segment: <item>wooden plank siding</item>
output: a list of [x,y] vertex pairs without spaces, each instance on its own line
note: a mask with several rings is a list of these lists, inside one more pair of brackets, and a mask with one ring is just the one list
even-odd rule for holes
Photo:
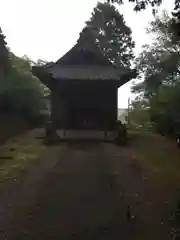
[[57,87],[56,85],[52,91],[51,99],[52,103],[52,116],[53,122],[57,129],[103,129],[111,130],[114,128],[117,117],[117,86],[110,84],[106,85],[97,83],[91,84],[87,82],[83,84],[76,84],[77,87],[67,86],[66,87],[61,84]]

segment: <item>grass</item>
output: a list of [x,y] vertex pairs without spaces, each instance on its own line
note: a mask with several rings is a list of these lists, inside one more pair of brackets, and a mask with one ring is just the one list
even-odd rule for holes
[[158,181],[165,184],[168,182],[179,183],[176,181],[180,180],[180,149],[177,149],[176,142],[168,139],[159,135],[141,131],[137,132],[131,132],[130,134],[132,137],[132,146],[138,161],[142,168],[147,171],[151,174],[155,181]]
[[140,166],[142,172],[148,176],[151,187],[152,185],[153,192],[159,193],[159,198],[166,199],[169,206],[168,208],[170,224],[172,228],[173,236],[175,236],[177,231],[180,232],[180,215],[177,216],[177,209],[180,209],[180,149],[176,146],[176,142],[165,137],[155,134],[143,131],[131,131],[130,135],[132,143],[132,148],[136,158],[136,164]]
[[5,144],[0,147],[0,185],[1,185],[10,180],[16,180],[21,174],[21,176],[25,174],[28,170],[42,159],[42,155],[47,151],[47,147],[42,144],[40,140],[35,139],[35,137],[29,136],[27,135],[16,138],[9,141]]
[[[155,199],[156,203],[160,201],[165,200],[167,204],[164,210],[168,216],[167,223],[171,229],[171,234],[173,239],[176,239],[175,236],[180,236],[180,172],[180,149],[176,146],[176,142],[165,137],[145,131],[130,131],[131,149],[134,155],[136,164],[140,168],[142,173],[148,176],[148,181],[151,189],[152,195],[152,199]],[[161,208],[161,205],[158,206]]]

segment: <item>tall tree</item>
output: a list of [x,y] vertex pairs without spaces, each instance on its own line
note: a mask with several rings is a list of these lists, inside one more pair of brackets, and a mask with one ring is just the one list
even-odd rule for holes
[[[152,13],[155,15],[158,11],[158,7],[165,1],[161,0],[107,0],[108,3],[116,3],[121,4],[129,2],[129,3],[133,3],[133,7],[134,11],[138,12],[139,11],[144,10],[149,7],[152,8]],[[173,32],[176,36],[180,37],[180,0],[174,0],[174,10],[172,13],[173,19],[172,24]]]
[[134,57],[133,53],[133,49],[135,45],[134,41],[132,39],[131,33],[131,29],[126,25],[123,16],[118,11],[115,7],[107,3],[98,3],[92,14],[90,20],[86,22],[86,26],[89,30],[89,32],[98,46],[99,46],[104,55],[117,67],[124,66],[131,66],[131,61]]
[[141,74],[140,75],[144,81],[141,82],[134,87],[135,92],[141,93],[142,99],[147,101],[149,105],[149,109],[150,119],[156,124],[158,131],[162,132],[171,133],[174,131],[175,122],[180,119],[179,101],[180,91],[180,52],[179,39],[175,37],[172,31],[171,20],[173,20],[164,13],[160,18],[158,16],[151,24],[147,32],[155,35],[154,42],[150,45],[144,46],[143,51],[137,59],[137,66]]
[[[116,3],[114,2],[121,4],[128,2],[134,3],[134,9],[135,11],[139,11],[143,9],[146,9],[148,7],[152,7],[154,11],[155,9],[155,8],[160,6],[164,1],[162,0],[107,0],[108,3]],[[180,0],[174,0],[174,8],[175,10],[180,9]]]
[[[144,79],[144,83],[148,92],[150,89],[153,91],[159,87],[163,83],[167,83],[168,81],[169,85],[172,80],[172,75],[176,80],[175,75],[180,74],[180,48],[179,43],[180,43],[179,39],[174,36],[172,32],[171,23],[171,19],[165,11],[161,17],[156,17],[156,19],[150,23],[150,27],[147,29],[148,33],[154,35],[154,42],[150,45],[145,45],[142,52],[136,60],[139,71],[141,72]],[[139,84],[142,85],[142,83]]]
[[0,70],[1,74],[3,74],[7,73],[9,66],[9,57],[8,50],[6,46],[5,37],[2,32],[1,27],[0,29]]

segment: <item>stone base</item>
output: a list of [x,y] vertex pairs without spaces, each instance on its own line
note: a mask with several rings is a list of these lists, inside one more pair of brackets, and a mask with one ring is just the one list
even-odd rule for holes
[[77,140],[94,140],[109,141],[113,141],[115,137],[116,133],[114,131],[110,131],[94,130],[75,130],[67,129],[69,130],[58,129],[56,131],[61,140]]

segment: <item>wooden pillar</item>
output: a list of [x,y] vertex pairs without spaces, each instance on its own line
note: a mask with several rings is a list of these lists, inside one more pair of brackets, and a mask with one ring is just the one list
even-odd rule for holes
[[65,127],[63,130],[63,136],[66,137],[66,134],[67,132]]
[[107,125],[108,127],[107,121],[107,117],[105,113],[104,115],[106,116],[104,116],[106,120],[105,120],[104,133],[104,137],[107,138],[107,132],[108,128]]
[[104,132],[104,137],[107,138],[107,129],[105,129]]

